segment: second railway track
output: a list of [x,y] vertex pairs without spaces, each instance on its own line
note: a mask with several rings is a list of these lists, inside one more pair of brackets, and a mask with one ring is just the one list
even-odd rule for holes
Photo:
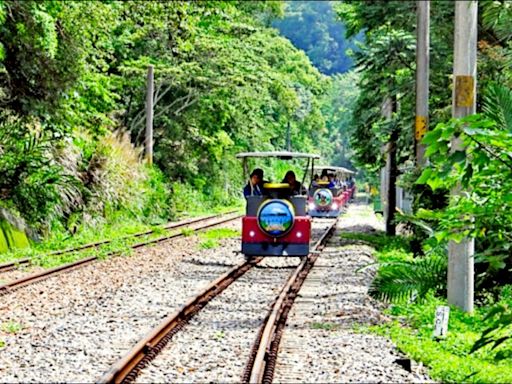
[[[85,244],[75,247],[50,252],[44,255],[49,256],[54,256],[81,251],[102,246],[110,243],[116,240],[132,238],[137,238],[153,234],[155,230],[146,231],[124,236],[114,239],[107,239]],[[35,258],[22,258],[0,264],[0,273],[10,271],[19,267],[20,266],[26,266],[34,263],[39,257]],[[161,227],[161,230],[168,230],[178,229],[188,225],[214,218],[221,216],[222,215],[209,215],[209,216],[185,220],[181,222],[169,223]],[[229,212],[225,214],[230,214],[235,212]]]
[[[174,232],[177,230],[188,228],[195,232],[207,229],[239,218],[241,216],[233,212],[226,213],[228,214],[215,215],[187,220],[180,223],[174,223],[166,225],[162,229],[168,231],[173,231],[163,236],[156,238],[139,242],[130,246],[131,249],[137,249],[149,245],[159,243],[183,236],[182,232]],[[0,284],[0,295],[7,293],[15,289],[40,281],[56,274],[75,269],[95,261],[99,259],[99,256],[89,256],[70,263],[65,264],[55,267],[13,279],[6,283]],[[49,255],[58,255],[75,252],[98,247],[112,242],[112,240],[105,240],[51,253]],[[9,272],[15,269],[19,266],[29,266],[34,260],[26,258],[6,263],[0,264],[0,272]],[[154,233],[154,231],[146,231],[129,236],[126,236],[121,239],[132,238],[139,238]],[[117,254],[117,251],[111,251],[106,256],[112,256]]]

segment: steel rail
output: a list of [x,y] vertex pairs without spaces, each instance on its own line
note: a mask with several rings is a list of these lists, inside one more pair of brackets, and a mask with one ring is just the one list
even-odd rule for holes
[[[5,294],[19,288],[45,279],[59,272],[70,271],[74,269],[98,260],[100,256],[92,256],[77,261],[66,264],[40,272],[32,274],[4,284],[0,285],[0,295]],[[177,233],[165,236],[135,244],[129,247],[132,249],[137,249],[148,245],[162,242],[184,236],[184,233]],[[243,215],[236,215],[213,222],[193,229],[194,232],[198,232],[239,218]],[[114,256],[120,253],[117,251],[112,251],[105,256]],[[203,218],[194,222],[202,221],[217,217],[216,215],[208,218]]]
[[281,291],[266,317],[253,346],[246,368],[242,377],[242,382],[249,383],[271,383],[273,377],[279,344],[284,327],[286,323],[288,313],[292,306],[295,298],[313,265],[318,257],[318,252],[324,245],[335,229],[338,220],[335,220],[328,228],[315,245],[312,252],[308,256],[304,258]]
[[198,312],[210,301],[224,290],[241,276],[263,259],[262,256],[239,264],[208,285],[202,292],[195,297],[191,299],[182,307],[174,313],[169,316],[155,328],[144,337],[123,357],[119,360],[96,382],[99,383],[130,383],[134,381],[139,373],[165,346],[178,331]]
[[[69,248],[63,250],[53,251],[41,256],[34,258],[24,258],[0,264],[0,273],[10,271],[17,268],[21,265],[28,265],[32,263],[34,259],[38,259],[44,256],[55,256],[84,250],[99,247],[97,246],[108,244],[114,241],[140,237],[154,233],[156,230],[149,230],[112,239],[107,239],[82,245],[77,247]],[[223,214],[215,215],[211,215],[203,217],[190,219],[182,222],[166,224],[160,228],[166,230],[175,229],[187,225],[210,219],[237,212],[236,209]]]

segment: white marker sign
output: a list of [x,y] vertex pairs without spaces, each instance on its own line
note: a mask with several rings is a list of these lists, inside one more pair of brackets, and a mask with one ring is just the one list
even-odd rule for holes
[[438,306],[436,310],[434,326],[434,338],[442,338],[446,337],[448,330],[449,313],[450,309],[448,306]]

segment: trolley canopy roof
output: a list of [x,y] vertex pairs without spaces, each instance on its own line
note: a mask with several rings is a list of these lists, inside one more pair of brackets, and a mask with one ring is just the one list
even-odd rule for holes
[[325,170],[323,169],[330,171],[340,172],[352,174],[355,174],[355,172],[343,167],[333,166],[322,165],[316,166],[315,164],[314,170]]
[[264,158],[273,157],[285,160],[296,158],[301,158],[318,159],[321,157],[316,154],[305,153],[284,151],[272,151],[268,152],[245,152],[237,154],[235,158],[246,158],[253,157]]

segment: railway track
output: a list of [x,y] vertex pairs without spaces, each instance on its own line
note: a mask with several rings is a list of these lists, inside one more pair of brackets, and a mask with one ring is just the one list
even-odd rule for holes
[[[91,263],[98,260],[100,256],[91,256],[53,268],[21,277],[0,285],[0,295],[5,294],[18,288],[38,282],[56,274],[72,270]],[[168,231],[183,229],[190,229],[194,232],[198,232],[222,224],[232,221],[241,217],[241,215],[235,214],[235,210],[225,214],[215,215],[188,220],[184,222],[168,224],[161,229]],[[131,245],[130,249],[137,249],[148,245],[160,243],[165,241],[184,236],[183,232],[173,232],[157,238],[144,241]],[[54,256],[83,251],[88,249],[97,248],[115,241],[113,240],[104,240],[97,242],[91,243],[74,248],[53,252],[49,254]],[[20,266],[27,266],[32,264],[34,260],[26,258],[3,264],[0,265],[0,273],[12,271]],[[119,239],[138,238],[153,234],[155,230],[151,230],[128,236],[125,236]],[[107,257],[117,255],[118,251],[107,252]],[[198,227],[189,228],[189,226],[195,224],[200,224]],[[213,220],[213,222],[208,221]]]
[[[219,299],[219,295],[231,285],[230,289],[235,290],[239,279],[250,270],[254,271],[253,267],[261,264],[261,257],[253,260],[244,262],[238,265],[213,282],[197,296],[191,300],[177,312],[168,317],[142,339],[122,358],[111,367],[98,381],[104,383],[128,383],[136,381],[139,377],[158,355],[166,349],[165,347],[181,330],[191,326],[189,322],[199,312],[204,313],[207,309],[205,305]],[[276,332],[282,332],[286,318],[287,312],[293,303],[293,299],[314,263],[322,246],[327,240],[335,227],[336,223],[329,219],[330,224],[314,245],[311,254],[300,262],[292,274],[287,273],[291,266],[279,266],[276,270],[286,272],[286,282],[278,297],[275,301],[262,324],[254,345],[247,344],[248,363],[243,375],[244,382],[255,376],[256,372],[263,377],[270,377],[268,372],[272,371],[273,364],[262,364],[260,360],[268,360],[267,349],[275,356],[278,354],[271,348],[277,348],[278,342],[269,349],[270,343]],[[167,380],[176,381],[176,377],[150,376],[141,376],[141,382]],[[186,378],[186,381],[204,381],[204,379],[194,379]],[[221,320],[214,312],[213,317],[218,321],[231,321]],[[261,267],[266,276],[270,271]],[[257,293],[250,296],[255,301],[259,301],[255,297]],[[179,355],[179,353],[168,352],[167,355]],[[263,303],[260,312],[268,306]],[[241,309],[241,313],[246,313],[247,309]],[[240,374],[245,363],[241,363]],[[226,304],[232,303],[228,297]],[[270,292],[271,296],[275,298],[275,293]],[[191,366],[189,370],[196,370]],[[219,376],[214,378],[219,381]],[[285,260],[287,258],[275,258]]]
[[242,377],[242,382],[247,383],[271,383],[273,379],[278,353],[279,346],[286,323],[288,314],[293,305],[295,299],[315,262],[319,255],[319,252],[323,247],[336,228],[337,220],[335,220],[316,243],[313,247],[314,251],[304,258],[284,287],[269,312],[253,346],[246,368]]
[[262,258],[256,258],[249,261],[245,261],[239,264],[210,284],[201,292],[195,297],[190,300],[179,310],[165,319],[159,326],[154,329],[134,346],[133,349],[120,360],[98,381],[101,383],[110,383],[133,382],[139,373],[162,349],[181,328],[213,298],[217,296],[237,279],[262,260]]

